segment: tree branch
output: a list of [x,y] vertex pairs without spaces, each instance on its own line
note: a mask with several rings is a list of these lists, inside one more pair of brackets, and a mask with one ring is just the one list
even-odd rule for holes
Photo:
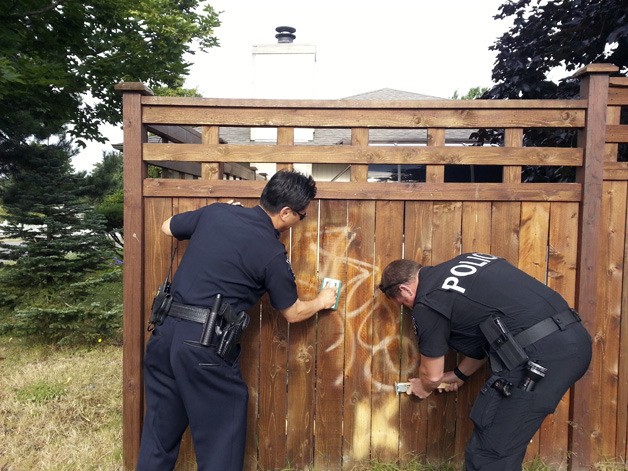
[[[25,18],[29,17],[42,15],[62,4],[66,2],[66,0],[53,0],[53,2],[49,5],[41,8],[37,10],[34,10],[16,13],[11,13],[4,15],[0,15],[0,18]],[[8,11],[14,11],[16,7],[20,0],[15,0],[12,6]]]

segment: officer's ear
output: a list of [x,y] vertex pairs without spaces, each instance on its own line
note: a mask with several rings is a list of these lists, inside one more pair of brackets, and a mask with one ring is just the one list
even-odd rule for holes
[[278,226],[274,226],[281,232],[282,232],[292,227],[302,219],[291,207],[285,206],[279,211],[277,219],[278,219]]
[[281,220],[285,222],[290,220],[288,218],[293,215],[293,213],[292,209],[286,206],[281,209],[279,213]]
[[399,290],[401,294],[410,296],[411,295],[413,294],[413,291],[410,285],[407,282],[400,285],[399,286]]
[[403,305],[410,308],[413,305],[416,294],[416,289],[417,289],[414,278],[408,281],[399,285],[399,294],[398,298]]

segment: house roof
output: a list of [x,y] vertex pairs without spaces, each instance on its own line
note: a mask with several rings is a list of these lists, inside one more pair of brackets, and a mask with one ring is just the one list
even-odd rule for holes
[[344,100],[401,100],[405,101],[416,100],[444,100],[444,98],[421,94],[405,91],[387,88],[377,90],[342,98]]

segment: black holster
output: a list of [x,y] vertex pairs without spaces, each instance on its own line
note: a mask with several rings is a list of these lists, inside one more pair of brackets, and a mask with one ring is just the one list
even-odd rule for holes
[[502,320],[498,317],[493,316],[489,318],[480,325],[480,328],[487,340],[490,347],[489,355],[491,363],[491,367],[494,372],[498,372],[504,369],[509,370],[513,370],[528,361],[528,357],[521,345],[515,340]]
[[170,310],[173,301],[171,291],[171,284],[170,279],[172,271],[173,263],[178,248],[177,244],[172,250],[169,269],[167,273],[164,281],[159,287],[151,305],[151,312],[147,331],[152,331],[155,327],[163,323]]
[[235,351],[239,345],[242,333],[250,323],[250,318],[246,312],[242,311],[236,314],[232,310],[228,310],[223,317],[220,341],[217,347],[217,354],[225,360],[233,358]]
[[168,276],[161,285],[160,285],[152,303],[148,329],[150,331],[154,329],[154,327],[162,324],[170,309],[172,303],[171,286]]

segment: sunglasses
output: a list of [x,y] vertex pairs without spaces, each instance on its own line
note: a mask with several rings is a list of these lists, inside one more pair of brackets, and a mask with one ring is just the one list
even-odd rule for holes
[[307,213],[302,213],[291,208],[290,209],[299,216],[300,221],[302,221],[307,215]]

